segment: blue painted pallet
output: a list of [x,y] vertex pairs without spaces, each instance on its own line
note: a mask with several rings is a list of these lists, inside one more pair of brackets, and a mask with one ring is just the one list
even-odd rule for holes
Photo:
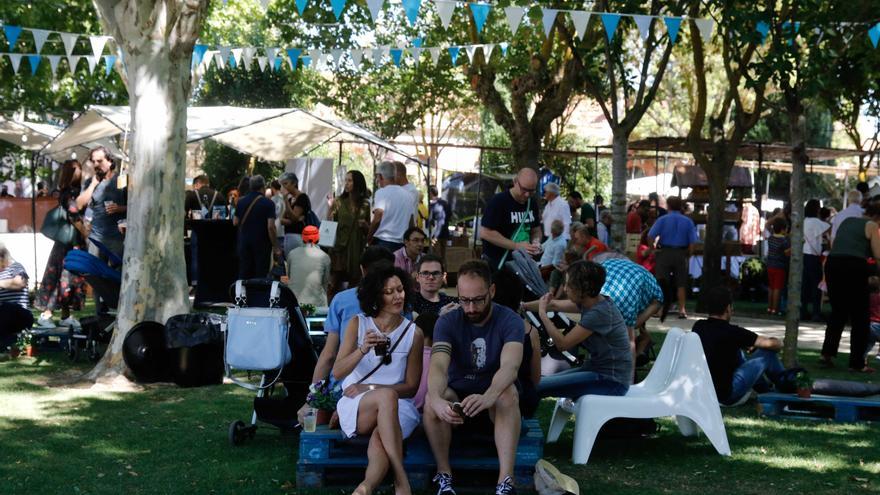
[[[297,487],[304,488],[354,487],[362,478],[367,464],[367,439],[346,440],[340,430],[330,430],[319,426],[315,433],[300,433],[299,457],[297,464]],[[497,477],[498,461],[494,443],[487,436],[487,441],[474,442],[471,436],[453,434],[453,443],[450,450],[450,461],[456,481],[456,487],[466,489],[468,484],[474,484],[483,489],[494,486]],[[514,475],[518,489],[525,493],[533,487],[534,465],[543,455],[544,435],[537,420],[524,420],[523,433],[518,444]],[[404,463],[413,490],[423,490],[429,488],[436,469],[435,463],[427,439],[422,431],[418,430],[405,443],[405,454]]]
[[794,394],[766,393],[758,395],[759,409],[765,416],[801,419],[826,419],[841,422],[880,421],[880,398],[855,398],[817,395],[813,395],[808,399],[801,398]]

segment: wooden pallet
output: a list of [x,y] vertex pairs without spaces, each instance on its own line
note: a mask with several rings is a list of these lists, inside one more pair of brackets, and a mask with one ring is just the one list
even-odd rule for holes
[[799,398],[796,394],[765,393],[758,396],[758,403],[759,411],[766,416],[805,419],[831,420],[839,422],[880,421],[880,399],[876,396],[868,398],[854,398],[818,395],[813,395],[808,399]]
[[[362,479],[367,463],[367,439],[345,439],[340,430],[329,430],[322,426],[313,433],[301,433],[297,466],[297,488],[352,488]],[[494,444],[489,437],[476,442],[470,435],[454,435],[450,458],[457,489],[466,492],[469,486],[485,492],[486,488],[494,486],[497,480],[498,460]],[[525,420],[517,452],[514,474],[516,486],[521,493],[528,493],[533,487],[534,465],[543,455],[544,435],[537,420]],[[420,428],[405,443],[405,466],[413,490],[429,490],[436,467],[427,439]]]

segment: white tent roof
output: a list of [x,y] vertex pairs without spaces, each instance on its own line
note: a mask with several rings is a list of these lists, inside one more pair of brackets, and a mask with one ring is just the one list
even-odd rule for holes
[[[11,120],[0,117],[0,140],[6,141],[16,145],[25,150],[34,151],[44,149],[64,128],[50,124]],[[113,152],[119,154],[116,146],[108,139],[103,139],[94,142],[90,141],[67,147],[56,147],[48,151],[49,156],[59,162],[71,157],[71,153],[76,153],[79,157],[84,157],[90,149],[100,145],[107,147]],[[26,135],[26,140],[21,139]]]
[[[224,106],[212,107],[190,107],[187,112],[187,142],[194,142],[209,138],[244,153],[250,154],[269,161],[281,161],[299,156],[308,150],[342,133],[350,135],[394,152],[410,160],[418,160],[369,131],[349,122],[321,118],[307,111],[295,108],[273,109],[259,109]],[[50,143],[43,150],[50,152],[98,139],[117,135],[130,128],[130,107],[93,105]]]

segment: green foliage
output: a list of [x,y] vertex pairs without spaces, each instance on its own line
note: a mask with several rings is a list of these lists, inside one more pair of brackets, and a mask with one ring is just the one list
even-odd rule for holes
[[[232,189],[237,187],[241,178],[248,174],[248,167],[251,157],[208,139],[204,142],[205,152],[205,158],[202,168],[209,178],[213,187],[217,190],[225,194]],[[282,170],[271,162],[256,160],[253,173],[261,175],[269,182],[280,174]]]

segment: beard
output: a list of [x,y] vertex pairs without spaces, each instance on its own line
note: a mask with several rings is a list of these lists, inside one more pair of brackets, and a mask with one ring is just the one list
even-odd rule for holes
[[491,301],[489,301],[483,309],[482,311],[476,312],[465,312],[465,315],[470,323],[480,323],[484,321],[489,315],[491,311],[492,307]]
[[95,173],[96,177],[100,180],[103,180],[106,176],[108,171],[104,171],[98,168],[95,169]]

